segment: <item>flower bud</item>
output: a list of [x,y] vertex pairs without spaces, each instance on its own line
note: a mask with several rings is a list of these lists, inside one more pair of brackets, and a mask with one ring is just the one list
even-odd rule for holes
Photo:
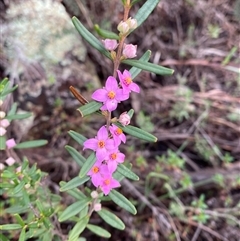
[[118,120],[123,126],[129,125],[130,123],[131,118],[130,117],[127,113],[128,112],[125,112],[121,114]]
[[118,45],[117,40],[111,39],[104,39],[106,40],[102,40],[102,42],[104,46],[107,50],[112,51],[116,49]]
[[118,29],[120,33],[124,35],[128,33],[129,31],[129,25],[125,22],[121,21],[118,25],[117,29]]
[[0,136],[1,136],[5,135],[6,132],[5,128],[4,128],[0,126]]
[[2,106],[3,102],[0,98],[0,106]]
[[91,197],[95,199],[99,196],[97,191],[92,191],[91,193]]
[[97,212],[101,210],[101,203],[97,203],[95,204],[94,205],[94,211],[96,211]]
[[6,115],[7,114],[3,111],[0,111],[0,119],[3,119]]
[[132,30],[134,29],[137,28],[137,20],[136,19],[132,19],[131,17],[129,18],[128,18],[126,22],[128,25],[131,31]]
[[123,56],[126,58],[133,58],[137,56],[136,53],[137,49],[137,45],[127,44],[126,44],[123,49]]
[[7,119],[2,119],[4,120],[0,120],[0,126],[4,127],[4,128],[8,127],[10,123]]
[[9,149],[13,148],[16,144],[15,140],[13,138],[8,140],[7,139],[6,144],[8,149]]
[[8,166],[12,166],[15,162],[15,159],[11,157],[9,157],[9,158],[5,160],[5,162]]
[[3,170],[5,166],[4,164],[0,163],[0,170]]

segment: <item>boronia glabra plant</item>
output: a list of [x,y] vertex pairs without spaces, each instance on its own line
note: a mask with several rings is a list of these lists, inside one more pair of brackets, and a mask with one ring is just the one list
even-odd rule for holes
[[[131,92],[139,93],[141,91],[139,86],[134,82],[134,78],[143,70],[152,72],[161,75],[169,75],[173,74],[173,70],[154,64],[149,62],[151,51],[147,51],[138,59],[132,59],[137,57],[137,46],[132,44],[126,44],[126,38],[143,23],[161,0],[149,0],[145,2],[134,17],[129,17],[130,8],[140,0],[122,0],[124,11],[124,16],[117,26],[118,34],[102,29],[97,25],[94,26],[95,30],[99,35],[101,40],[97,39],[92,33],[88,31],[76,17],[72,17],[72,22],[79,33],[90,45],[112,61],[113,65],[113,73],[106,80],[105,86],[97,90],[92,95],[92,100],[88,101],[71,85],[70,90],[73,94],[82,104],[78,109],[82,117],[96,113],[102,116],[106,120],[106,124],[100,127],[95,137],[88,139],[81,134],[70,129],[69,135],[79,144],[85,149],[89,149],[93,152],[86,158],[74,148],[67,144],[66,149],[80,167],[80,174],[67,182],[60,182],[60,191],[69,193],[76,201],[59,213],[59,222],[69,221],[76,222],[68,235],[68,241],[78,241],[83,240],[80,236],[85,228],[102,237],[108,238],[112,235],[106,230],[90,223],[90,219],[93,212],[97,212],[102,219],[111,226],[117,229],[124,230],[125,226],[123,222],[116,215],[106,208],[102,207],[103,200],[111,200],[120,207],[135,215],[137,212],[135,206],[123,195],[115,189],[121,186],[121,181],[126,178],[136,181],[140,178],[131,170],[131,166],[126,164],[124,153],[120,152],[119,147],[127,142],[126,134],[131,135],[139,139],[150,142],[156,142],[157,138],[151,134],[130,124],[131,119],[134,113],[133,109],[127,110],[118,117],[113,117],[113,111],[117,109],[119,103],[124,101],[130,98]],[[90,181],[93,187],[90,193],[87,189],[84,193],[79,187]],[[132,67],[131,69],[119,70],[121,63]],[[23,234],[21,240],[26,240]]]

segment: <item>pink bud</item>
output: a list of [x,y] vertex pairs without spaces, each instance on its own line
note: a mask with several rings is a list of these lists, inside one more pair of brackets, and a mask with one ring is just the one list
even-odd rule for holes
[[4,128],[0,126],[0,136],[1,136],[5,135],[6,132],[5,128]]
[[94,205],[94,211],[96,211],[97,212],[101,210],[101,203],[97,203],[95,204]]
[[129,31],[129,25],[125,22],[121,21],[118,25],[117,29],[118,29],[121,34],[127,34]]
[[104,46],[107,50],[112,51],[116,49],[118,45],[117,41],[113,39],[104,39],[106,40],[102,40]]
[[8,149],[9,149],[13,148],[16,144],[15,140],[13,138],[8,140],[7,139],[6,144]]
[[9,157],[9,158],[5,160],[5,162],[8,166],[12,166],[15,162],[15,161],[16,160],[11,157]]
[[130,123],[131,118],[130,117],[127,113],[128,112],[125,112],[121,114],[118,120],[123,126],[129,125]]
[[126,22],[131,30],[135,29],[136,27],[137,29],[137,20],[136,19],[132,19],[131,17],[129,18],[128,18]]
[[8,127],[10,123],[7,119],[4,119],[0,121],[0,126],[4,127],[4,128]]
[[137,49],[137,45],[127,44],[124,46],[123,52],[123,56],[126,58],[133,58],[137,56],[136,53]]

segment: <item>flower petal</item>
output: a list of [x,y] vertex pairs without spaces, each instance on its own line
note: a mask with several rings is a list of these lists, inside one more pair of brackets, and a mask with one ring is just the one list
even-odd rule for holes
[[107,91],[114,90],[118,89],[118,83],[116,79],[112,76],[109,76],[106,81],[105,87]]
[[91,97],[93,98],[91,99],[93,99],[100,102],[105,102],[107,99],[107,91],[104,89],[99,89],[97,90],[93,93]]
[[88,149],[94,150],[95,151],[98,147],[97,143],[98,143],[97,139],[93,138],[86,140],[83,144],[84,147],[83,150]]
[[139,86],[135,83],[131,83],[129,87],[130,90],[134,92],[140,93],[140,89]]
[[100,140],[106,140],[108,137],[108,132],[105,126],[102,126],[99,130],[97,134],[97,139]]
[[118,102],[116,99],[111,99],[113,100],[107,100],[105,104],[106,104],[107,110],[111,112],[112,111],[113,111],[117,108]]
[[120,101],[124,101],[128,99],[129,99],[129,93],[128,92],[126,93],[123,92],[123,89],[118,89],[116,92],[116,98],[115,96],[116,100]]

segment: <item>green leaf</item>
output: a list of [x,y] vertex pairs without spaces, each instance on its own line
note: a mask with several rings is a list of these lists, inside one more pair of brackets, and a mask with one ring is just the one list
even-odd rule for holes
[[4,235],[0,233],[0,240],[3,241],[9,241],[9,239]]
[[47,144],[49,142],[46,140],[34,140],[30,141],[22,142],[18,144],[15,147],[14,145],[14,149],[19,149],[30,148],[39,147]]
[[5,225],[0,225],[0,230],[15,230],[22,229],[22,226],[19,224],[3,224]]
[[90,217],[86,216],[85,217],[79,220],[79,223],[78,221],[70,232],[69,238],[68,241],[75,241],[83,231],[86,227],[87,223],[88,225],[89,218]]
[[85,176],[92,167],[94,164],[96,160],[95,152],[94,154],[93,152],[87,159],[83,166],[82,167],[80,171],[79,176],[81,178]]
[[124,230],[125,229],[125,225],[122,221],[122,220],[117,217],[116,215],[109,211],[105,209],[100,210],[102,211],[97,212],[100,217],[107,223],[111,226],[115,228],[120,230]]
[[74,18],[73,16],[72,21],[75,27],[79,33],[92,47],[96,49],[104,55],[110,59],[111,59],[111,55],[110,54],[104,47],[96,37],[85,28],[79,20],[75,17]]
[[113,202],[117,204],[119,206],[131,213],[135,215],[137,212],[137,211],[134,205],[125,197],[120,193],[115,190],[111,190],[110,194],[109,192],[109,197],[111,198]]
[[158,138],[153,135],[141,129],[134,126],[129,125],[124,127],[119,123],[113,123],[116,125],[120,128],[126,133],[133,136],[146,141],[151,142],[156,142]]
[[7,116],[10,116],[15,114],[17,110],[17,103],[15,103],[17,102],[13,103],[10,109],[7,114]]
[[98,34],[98,35],[104,38],[105,39],[112,39],[119,40],[119,35],[118,35],[115,33],[111,31],[105,30],[101,28],[100,28],[98,24],[96,24],[94,25],[94,29]]
[[70,146],[66,145],[65,147],[66,149],[70,154],[79,166],[82,167],[83,165],[86,161],[86,160],[77,150]]
[[7,119],[10,121],[12,120],[16,120],[19,119],[17,120],[24,119],[28,118],[32,116],[32,113],[22,113],[24,114],[19,114],[7,115],[6,118]]
[[113,174],[113,178],[119,181],[120,182],[125,178],[117,169]]
[[88,199],[84,199],[76,202],[67,207],[61,214],[59,217],[59,222],[62,222],[76,215],[82,211],[88,204],[89,203],[89,199],[87,198]]
[[78,176],[74,178],[68,182],[63,185],[60,189],[61,193],[62,192],[72,189],[81,185],[88,181],[91,178],[87,176],[81,178]]
[[83,146],[83,144],[87,139],[87,138],[80,134],[74,131],[70,130],[68,133],[77,143]]
[[80,113],[82,117],[89,115],[96,112],[97,111],[101,108],[102,104],[102,103],[94,101],[92,101],[82,106],[77,109]]
[[106,230],[98,226],[90,224],[89,223],[86,227],[92,232],[101,237],[106,238],[110,238],[111,236],[111,234]]
[[4,135],[5,136],[0,136],[0,150],[5,150],[6,148],[6,136]]
[[8,208],[7,207],[4,211],[7,213],[11,213],[12,214],[16,213],[20,214],[26,212],[28,209],[29,211],[29,206],[27,205],[23,206],[17,205],[13,205],[15,206],[12,206]]
[[131,119],[134,113],[134,109],[130,109],[127,114],[130,116]]
[[117,170],[123,175],[128,178],[132,180],[138,181],[139,179],[139,177],[137,175],[124,165],[123,164],[119,164]]
[[19,224],[23,227],[25,226],[25,224],[23,220],[19,214],[14,214],[14,216]]
[[26,234],[26,230],[27,229],[23,228],[20,234],[19,239],[18,241],[25,241]]
[[18,88],[18,85],[14,86],[14,87],[9,89],[5,88],[4,89],[0,95],[1,98],[9,94],[10,93],[11,93]]
[[[81,199],[86,198],[86,195],[79,190],[80,189],[74,188],[65,192],[67,192],[67,193],[73,197],[78,200],[83,200]],[[60,184],[61,186],[61,183]]]
[[139,27],[148,17],[160,1],[161,0],[147,0],[143,5],[138,11],[134,18],[135,19],[137,20],[138,26]]
[[[132,67],[129,71],[131,75],[132,79],[133,79],[143,70],[140,68]],[[151,51],[149,50],[147,50],[139,60],[146,62],[148,62],[148,59],[149,61],[151,55]]]
[[25,184],[26,184],[24,180],[23,180],[12,190],[11,195],[11,196],[15,196],[17,194],[24,188]]
[[132,6],[137,3],[143,0],[134,0],[132,1],[131,2],[131,6]]
[[141,69],[144,70],[155,73],[155,74],[164,75],[172,75],[174,71],[174,70],[167,68],[154,64],[145,61],[139,60],[132,60],[127,59],[122,61],[122,63],[124,63],[128,65],[136,67]]

